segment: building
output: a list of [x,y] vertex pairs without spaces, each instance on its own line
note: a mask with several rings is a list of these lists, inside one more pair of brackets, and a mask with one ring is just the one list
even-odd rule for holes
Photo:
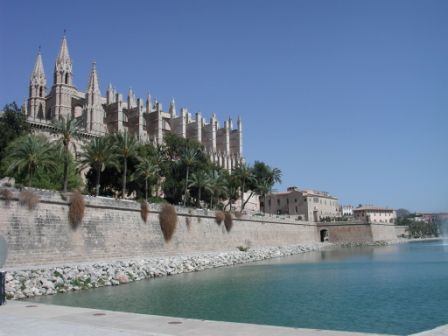
[[301,190],[296,187],[289,187],[286,192],[277,192],[266,195],[265,200],[262,200],[260,206],[266,213],[277,214],[297,215],[298,219],[317,222],[327,218],[334,219],[341,216],[339,208],[338,199],[326,192],[311,190]]
[[342,216],[350,217],[353,216],[353,206],[349,205],[341,205],[340,207],[340,211]]
[[386,223],[391,224],[395,223],[396,217],[395,210],[389,208],[367,205],[369,206],[361,206],[357,208],[353,209],[354,219],[363,221],[367,223]]
[[194,117],[185,108],[181,108],[178,115],[174,99],[170,102],[169,111],[164,111],[161,103],[156,100],[152,101],[151,96],[147,96],[146,100],[136,97],[135,93],[130,88],[126,100],[110,83],[104,97],[101,93],[96,63],[93,63],[86,91],[81,91],[76,88],[73,82],[73,66],[69,53],[67,40],[64,35],[59,53],[56,59],[53,74],[53,84],[47,93],[47,80],[44,69],[42,56],[39,50],[29,85],[29,96],[22,109],[34,131],[48,133],[51,129],[52,119],[74,117],[78,119],[84,131],[84,136],[89,137],[101,136],[112,132],[127,131],[141,141],[157,144],[163,143],[164,135],[168,132],[174,133],[182,137],[196,140],[203,145],[212,162],[229,170],[235,167],[243,158],[243,139],[242,120],[238,117],[236,130],[230,118],[221,126],[215,114],[207,122],[200,112],[196,113]]

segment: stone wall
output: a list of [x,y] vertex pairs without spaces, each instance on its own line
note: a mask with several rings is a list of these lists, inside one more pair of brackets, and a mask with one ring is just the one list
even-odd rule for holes
[[389,224],[366,223],[361,221],[353,221],[349,222],[327,222],[329,223],[322,222],[317,224],[318,235],[319,239],[321,230],[328,230],[328,241],[333,243],[344,242],[360,242],[383,241],[391,241],[396,239],[397,235],[395,225]]
[[217,225],[214,211],[208,211],[177,208],[178,218],[176,230],[172,239],[169,243],[164,242],[159,223],[159,205],[151,205],[147,223],[142,220],[140,212],[140,204],[134,201],[127,201],[104,198],[86,197],[85,215],[82,224],[74,231],[68,221],[68,201],[64,200],[59,193],[39,191],[40,202],[35,209],[31,210],[20,204],[18,191],[14,191],[12,200],[8,203],[0,199],[0,236],[4,237],[8,244],[8,256],[5,267],[20,267],[29,265],[52,264],[101,260],[112,260],[142,256],[166,255],[184,252],[230,250],[242,245],[267,246],[305,243],[318,241],[316,227],[313,223],[272,218],[249,217],[233,218],[233,229],[228,233],[223,224]]

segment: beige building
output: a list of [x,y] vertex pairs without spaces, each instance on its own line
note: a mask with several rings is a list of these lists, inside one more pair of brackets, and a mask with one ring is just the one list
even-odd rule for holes
[[395,223],[396,215],[395,210],[389,208],[367,205],[369,206],[363,206],[353,209],[354,219],[364,221],[367,223],[381,223],[388,224]]
[[296,187],[289,187],[286,192],[277,192],[266,195],[265,200],[261,200],[260,206],[266,213],[277,214],[297,215],[298,219],[318,222],[325,218],[329,218],[333,219],[341,216],[340,209],[337,198],[326,192],[311,190],[301,190]]
[[73,81],[73,67],[66,38],[64,35],[59,53],[56,59],[53,74],[53,84],[47,93],[47,79],[45,74],[42,56],[39,50],[29,85],[29,97],[22,108],[33,130],[46,133],[51,131],[51,124],[53,120],[62,117],[66,118],[75,117],[80,121],[86,137],[93,137],[119,131],[127,131],[141,141],[162,145],[165,133],[174,133],[182,137],[196,140],[203,145],[211,160],[219,166],[230,170],[243,160],[243,137],[242,122],[239,117],[234,130],[230,117],[221,126],[214,113],[208,122],[198,111],[194,117],[184,108],[177,112],[174,98],[171,102],[168,111],[164,111],[161,103],[156,100],[152,101],[150,94],[146,99],[138,98],[130,88],[126,100],[110,83],[104,97],[101,93],[96,63],[93,63],[86,91],[77,90]]

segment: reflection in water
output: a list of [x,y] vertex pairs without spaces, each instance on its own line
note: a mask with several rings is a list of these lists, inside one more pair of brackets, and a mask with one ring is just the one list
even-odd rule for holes
[[61,294],[51,297],[37,297],[34,301],[49,303],[161,315],[309,328],[316,328],[397,334],[410,334],[448,323],[448,255],[442,241],[426,241],[383,247],[344,248],[310,253],[248,264],[143,281],[117,287],[108,287],[68,294]]

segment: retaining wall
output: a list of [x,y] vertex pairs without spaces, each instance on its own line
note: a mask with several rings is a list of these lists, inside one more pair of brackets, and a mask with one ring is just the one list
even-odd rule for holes
[[134,201],[117,200],[106,198],[86,197],[85,215],[82,224],[74,231],[69,224],[68,217],[69,204],[59,193],[39,192],[40,202],[34,210],[29,210],[19,202],[19,192],[15,191],[12,199],[7,206],[4,200],[0,201],[0,235],[6,239],[8,246],[8,255],[5,268],[18,266],[103,260],[173,254],[184,252],[232,250],[241,245],[267,246],[304,243],[318,241],[315,224],[301,221],[289,221],[273,218],[245,217],[233,219],[233,229],[228,233],[223,224],[217,225],[214,212],[181,208],[177,208],[178,218],[176,230],[171,241],[167,244],[163,238],[159,222],[159,205],[151,205],[147,223],[142,220],[140,212],[140,204]]

